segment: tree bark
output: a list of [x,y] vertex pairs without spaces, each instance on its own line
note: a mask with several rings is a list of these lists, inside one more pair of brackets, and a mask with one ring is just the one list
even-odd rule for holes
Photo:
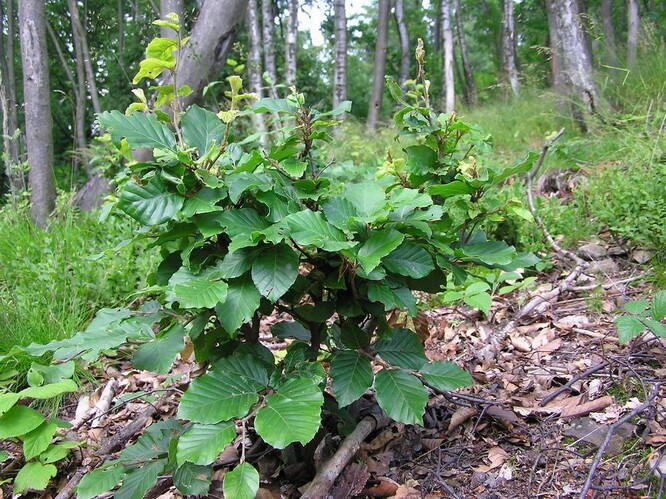
[[638,37],[640,24],[638,0],[628,0],[627,5],[628,24],[627,39],[627,65],[629,69],[633,69],[636,65],[638,41]]
[[443,95],[445,106],[445,112],[449,113],[453,112],[455,104],[454,75],[453,60],[454,56],[453,37],[451,19],[451,15],[450,0],[440,0],[441,20],[442,21],[441,30],[443,41],[443,59],[442,63],[443,71]]
[[[334,110],[347,100],[347,20],[346,15],[345,0],[334,0],[334,34],[335,38],[334,61],[334,76],[333,97],[332,101]],[[344,119],[344,116],[340,116],[339,119]]]
[[613,67],[618,67],[616,40],[615,30],[613,16],[613,6],[614,0],[602,0],[601,9],[601,18],[604,35],[605,53],[606,64]]
[[369,106],[369,111],[367,121],[367,128],[371,130],[375,130],[380,116],[382,104],[385,78],[386,58],[388,43],[388,32],[390,4],[389,0],[379,0],[378,7],[377,33],[374,64],[372,93]]
[[407,26],[405,19],[404,4],[404,0],[395,0],[395,8],[394,12],[400,43],[400,77],[399,84],[404,89],[405,81],[409,79],[410,73],[410,64],[411,58],[409,38]]
[[[259,99],[263,98],[263,92],[261,76],[261,55],[260,51],[261,37],[259,28],[257,7],[256,0],[249,0],[247,10],[247,20],[249,40],[248,69],[250,91],[256,94]],[[264,119],[264,115],[253,113],[251,119],[254,131],[261,134],[260,141],[265,147],[268,145],[266,125]]]
[[554,80],[556,88],[563,97],[573,103],[574,116],[584,131],[587,127],[583,113],[595,114],[602,105],[596,85],[593,79],[593,67],[591,58],[587,49],[585,37],[581,24],[579,5],[576,0],[548,0],[548,17],[554,61]]
[[466,93],[467,103],[472,106],[476,104],[477,96],[477,90],[469,58],[465,37],[462,17],[461,4],[460,0],[455,0],[456,14],[457,32],[464,77],[466,84]]
[[191,104],[197,97],[201,96],[203,88],[209,75],[215,75],[224,63],[246,11],[248,0],[206,0],[202,6],[197,20],[191,33],[190,39],[181,54],[177,77],[179,86],[187,84],[193,91],[192,95],[182,98],[181,102],[184,108]]
[[286,83],[289,87],[296,86],[297,78],[297,60],[296,55],[298,31],[298,22],[299,4],[298,0],[289,0],[289,14],[287,31],[285,57],[286,73],[285,77]]
[[274,38],[275,18],[272,0],[261,0],[262,14],[263,47],[264,63],[264,69],[270,79],[269,86],[269,93],[272,98],[277,98],[277,93],[275,87],[277,76],[274,47]]
[[23,75],[27,152],[30,166],[29,183],[31,190],[31,212],[33,220],[40,226],[45,226],[49,216],[55,208],[55,194],[53,164],[52,121],[50,103],[50,95],[44,5],[43,0],[20,0],[19,5],[19,27]]
[[514,95],[519,95],[519,76],[516,58],[515,25],[514,12],[514,0],[503,0],[502,37],[502,59],[505,77]]
[[80,40],[81,48],[88,86],[89,96],[90,94],[94,112],[97,114],[101,113],[101,108],[99,100],[99,95],[96,84],[96,76],[93,68],[87,41],[87,36],[79,17],[78,5],[76,0],[67,0],[68,6],[70,13],[72,23],[74,27],[74,32],[77,32]]
[[16,86],[14,72],[14,23],[13,0],[9,0],[7,11],[7,39],[5,44],[4,34],[5,30],[4,25],[5,12],[0,1],[0,109],[2,116],[3,150],[5,154],[5,173],[8,179],[12,200],[16,201],[18,197],[26,188],[24,174],[19,170],[20,157],[18,139],[18,124],[16,94]]

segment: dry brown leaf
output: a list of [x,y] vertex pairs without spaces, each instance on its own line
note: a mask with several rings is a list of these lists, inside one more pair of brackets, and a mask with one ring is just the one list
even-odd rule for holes
[[510,338],[511,343],[516,350],[520,352],[527,352],[531,351],[531,345],[529,341],[525,337],[517,335],[511,335]]
[[425,438],[420,441],[425,449],[430,450],[438,449],[444,440],[445,439],[437,438]]
[[376,451],[380,449],[384,448],[393,440],[401,436],[403,432],[404,428],[404,424],[400,423],[395,423],[395,424],[385,429],[376,437],[370,442],[364,445],[364,448],[368,451]]
[[510,458],[509,454],[500,447],[492,447],[488,452],[487,460],[491,461],[489,465],[481,465],[474,469],[474,471],[484,473],[501,466]]
[[489,406],[485,413],[495,419],[510,432],[514,432],[514,425],[519,425],[521,422],[520,418],[516,415],[513,411],[505,409],[499,406]]
[[477,410],[472,407],[464,407],[464,406],[457,409],[452,416],[446,433],[450,433],[456,428],[477,414]]
[[[395,493],[394,497],[397,499],[421,499],[422,496],[420,491],[406,484],[399,486]],[[413,480],[409,480],[409,482],[416,482]]]
[[389,478],[385,477],[379,477],[379,482],[378,484],[364,490],[364,495],[375,497],[390,497],[394,496],[399,487],[399,484]]
[[573,405],[565,407],[562,411],[560,415],[561,418],[567,418],[581,416],[604,409],[613,403],[613,396],[605,396],[600,398],[574,406]]
[[541,354],[550,353],[559,349],[562,345],[562,339],[556,337],[556,339],[538,347],[536,351]]

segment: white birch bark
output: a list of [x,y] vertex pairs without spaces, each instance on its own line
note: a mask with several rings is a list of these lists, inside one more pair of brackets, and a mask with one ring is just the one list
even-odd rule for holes
[[[247,21],[250,46],[248,57],[248,64],[249,86],[250,91],[256,94],[259,99],[263,98],[263,92],[261,76],[261,55],[260,50],[261,36],[259,26],[256,0],[249,0],[247,10]],[[260,140],[263,146],[267,147],[268,143],[267,131],[263,114],[258,114],[252,113],[251,119],[254,131],[261,134]]]
[[454,111],[455,103],[454,72],[453,64],[454,55],[453,38],[451,16],[450,0],[440,0],[441,18],[442,23],[441,28],[443,43],[443,59],[442,63],[443,71],[443,94],[445,106],[445,112],[450,113]]
[[401,62],[400,67],[400,86],[404,89],[404,82],[409,79],[410,73],[410,69],[411,55],[409,43],[409,38],[407,26],[405,19],[404,4],[404,0],[395,0],[395,8],[394,12],[400,43],[400,58]]
[[502,58],[504,73],[507,81],[514,95],[519,95],[519,76],[516,59],[515,23],[514,14],[514,0],[503,0],[502,37]]
[[263,45],[264,65],[264,69],[267,74],[270,81],[269,86],[269,93],[272,98],[276,98],[277,94],[275,88],[277,77],[274,46],[274,38],[275,20],[272,0],[261,0],[262,16]]
[[627,65],[629,69],[633,69],[636,64],[637,55],[638,39],[640,24],[638,0],[628,0],[627,3],[628,28],[627,33]]
[[373,77],[373,84],[367,121],[367,128],[371,130],[375,130],[380,116],[382,104],[385,79],[386,57],[388,45],[388,29],[390,4],[389,0],[379,0],[377,31]]
[[296,55],[298,31],[298,22],[299,4],[298,0],[289,0],[289,13],[287,29],[285,53],[285,57],[286,73],[285,78],[287,86],[296,86],[297,78],[297,60]]
[[[347,20],[346,15],[345,0],[334,0],[334,34],[335,38],[334,59],[334,67],[333,108],[339,107],[343,102],[347,100]],[[345,119],[341,115],[338,119]]]

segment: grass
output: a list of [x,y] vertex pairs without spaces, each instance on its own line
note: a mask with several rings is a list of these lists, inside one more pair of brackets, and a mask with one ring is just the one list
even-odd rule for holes
[[[144,248],[126,249],[112,255],[106,254],[95,262],[89,257],[113,246],[132,235],[133,227],[128,221],[112,218],[101,224],[95,216],[81,213],[70,207],[66,199],[60,199],[57,213],[45,231],[31,223],[26,207],[14,208],[5,205],[0,211],[0,261],[4,263],[0,268],[0,354],[8,352],[14,345],[23,346],[33,342],[43,343],[69,336],[82,329],[99,308],[124,303],[124,298],[142,284],[155,255]],[[19,359],[17,367],[23,370],[28,359]]]

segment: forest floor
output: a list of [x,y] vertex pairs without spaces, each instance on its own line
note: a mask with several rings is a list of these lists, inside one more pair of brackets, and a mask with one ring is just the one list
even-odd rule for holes
[[[356,456],[338,477],[329,497],[466,498],[555,498],[582,497],[663,497],[666,472],[666,340],[644,335],[620,347],[613,321],[624,302],[647,294],[642,267],[631,261],[633,256],[600,241],[598,245],[616,256],[591,264],[598,272],[587,271],[573,287],[541,305],[520,321],[494,349],[487,349],[502,327],[533,297],[550,291],[572,269],[556,263],[531,289],[495,299],[489,318],[468,309],[444,307],[431,303],[427,310],[429,329],[424,344],[430,360],[452,360],[472,372],[475,386],[448,394],[433,394],[427,406],[423,428],[393,423],[369,435]],[[150,422],[175,415],[179,389],[184,389],[198,367],[192,361],[178,361],[168,376],[133,370],[127,360],[109,359],[106,370],[98,377],[119,380],[116,408],[99,428],[80,427],[79,436],[90,444],[63,474],[55,489],[62,489],[77,469],[91,469],[101,463],[94,450],[115,441],[115,452],[130,443]],[[341,440],[332,423],[314,444],[292,452],[274,451],[249,431],[245,456],[261,471],[262,483],[259,498],[299,497],[315,468],[335,452]],[[221,497],[221,477],[239,458],[240,439],[217,459],[210,497]],[[148,497],[180,497],[168,477],[161,480]],[[75,401],[62,414],[71,419]],[[283,344],[268,345],[277,351]]]

